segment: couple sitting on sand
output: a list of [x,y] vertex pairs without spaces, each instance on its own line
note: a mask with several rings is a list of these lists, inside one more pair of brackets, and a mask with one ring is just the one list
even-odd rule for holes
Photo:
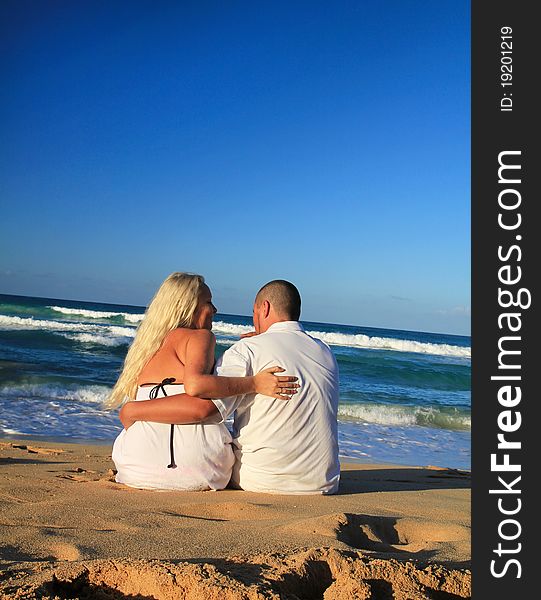
[[[211,330],[215,311],[210,290],[200,275],[173,273],[162,284],[149,306],[126,357],[123,370],[109,400],[110,407],[121,405],[126,397],[134,400],[123,405],[119,416],[125,428],[115,440],[112,456],[117,468],[116,481],[137,488],[172,490],[219,490],[228,486],[258,492],[293,494],[331,494],[337,491],[340,478],[337,436],[338,375],[336,360],[326,344],[307,335],[299,322],[301,301],[297,288],[285,280],[272,281],[261,288],[255,299],[253,311],[254,333],[245,336],[228,349],[214,367],[215,338]],[[232,436],[223,422],[231,415],[235,416]]]

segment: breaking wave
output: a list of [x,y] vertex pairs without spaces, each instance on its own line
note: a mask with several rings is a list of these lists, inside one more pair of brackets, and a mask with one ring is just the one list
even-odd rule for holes
[[48,306],[47,308],[60,313],[68,315],[80,316],[88,318],[101,319],[105,319],[117,317],[122,317],[126,322],[137,324],[141,322],[145,314],[136,314],[121,312],[117,312],[99,311],[75,308],[70,308],[55,306]]
[[[437,344],[433,343],[382,337],[372,337],[362,334],[349,334],[307,330],[308,334],[323,341],[329,345],[347,347],[388,350],[446,356],[452,356],[466,358],[471,358],[471,348],[446,344]],[[252,326],[231,324],[221,321],[216,321],[213,326],[213,330],[217,335],[238,336],[254,330]]]
[[[471,348],[447,344],[439,344],[414,340],[372,336],[361,334],[352,334],[307,330],[308,334],[323,341],[328,345],[335,346],[394,351],[466,358],[471,358]],[[135,326],[103,325],[39,319],[0,315],[0,328],[11,329],[36,329],[71,332],[88,335],[70,336],[78,341],[112,346],[127,343],[135,336]],[[221,344],[231,344],[243,334],[253,331],[253,327],[249,325],[233,324],[217,320],[213,325],[213,331],[219,338]],[[49,307],[62,313],[93,318],[121,317],[134,324],[142,319],[144,315],[134,315],[127,313],[120,313],[71,309],[60,307]]]
[[[135,329],[131,327],[116,326],[54,321],[0,315],[0,328],[11,330],[45,330],[54,333],[58,332],[67,337],[81,341],[100,343],[106,345],[119,345],[123,343],[128,343],[135,335]],[[72,332],[77,335],[68,336],[61,332]]]
[[396,406],[385,404],[340,404],[338,416],[363,422],[394,426],[422,426],[441,429],[464,431],[471,430],[471,416],[469,412],[452,409],[443,409],[432,407],[408,406]]
[[0,397],[16,399],[41,398],[50,402],[59,401],[68,401],[77,402],[83,404],[102,404],[107,398],[111,391],[110,387],[101,385],[79,386],[67,387],[52,383],[30,384],[31,383],[14,386],[8,386],[0,388]]

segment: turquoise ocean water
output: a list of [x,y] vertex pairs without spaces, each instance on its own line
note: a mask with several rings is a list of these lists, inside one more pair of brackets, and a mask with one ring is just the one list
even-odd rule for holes
[[[341,458],[399,464],[470,468],[470,398],[471,351],[470,337],[307,322],[302,322],[307,332],[329,344],[338,361],[340,372],[339,439]],[[5,438],[25,437],[111,443],[122,428],[116,411],[104,411],[102,404],[117,377],[129,345],[145,310],[141,307],[4,295],[0,295],[0,435]],[[252,330],[250,317],[217,314],[214,325],[219,355],[245,332]]]

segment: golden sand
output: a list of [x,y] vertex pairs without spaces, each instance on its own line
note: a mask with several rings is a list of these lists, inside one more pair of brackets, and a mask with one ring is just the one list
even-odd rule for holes
[[355,464],[343,464],[340,493],[333,496],[285,496],[230,490],[215,492],[159,492],[134,489],[115,483],[109,446],[3,440],[0,444],[1,563],[0,598],[194,598],[246,599],[267,598],[384,599],[470,598],[470,472],[434,468]]

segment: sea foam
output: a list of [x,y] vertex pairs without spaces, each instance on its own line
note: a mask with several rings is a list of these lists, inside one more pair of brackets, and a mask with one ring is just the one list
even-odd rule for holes
[[60,313],[70,315],[88,317],[86,318],[105,319],[115,317],[121,317],[126,321],[132,323],[138,323],[142,321],[144,314],[136,314],[121,312],[112,312],[70,308],[55,306],[48,306],[47,308]]
[[[328,332],[308,330],[308,334],[323,341],[329,345],[348,347],[354,347],[370,349],[389,350],[447,356],[451,356],[467,358],[471,358],[471,348],[444,344],[437,344],[412,340],[405,340],[393,338],[373,337],[362,334],[347,334]],[[254,330],[252,326],[230,324],[222,321],[216,321],[213,325],[213,331],[219,335],[232,335],[239,336]]]
[[66,338],[77,342],[114,347],[129,344],[133,338],[128,336],[112,337],[89,333],[63,333],[62,336]]
[[368,423],[393,426],[410,426],[414,425],[453,430],[471,430],[471,416],[459,411],[443,410],[432,407],[406,406],[396,406],[384,404],[339,404],[338,416]]
[[[371,336],[363,334],[350,334],[309,330],[308,334],[323,341],[330,346],[337,346],[381,350],[389,350],[403,352],[457,357],[470,359],[471,355],[471,348],[446,344],[438,344],[413,340]],[[136,327],[128,326],[100,325],[89,323],[79,323],[55,321],[0,315],[0,328],[15,329],[39,329],[55,331],[66,331],[93,334],[94,338],[78,339],[82,341],[100,343],[111,346],[125,343],[135,336]],[[235,341],[231,337],[237,338],[246,333],[253,331],[253,327],[248,325],[232,324],[222,321],[216,321],[213,325],[213,332],[217,335],[225,338],[218,341],[223,344],[231,344]],[[118,315],[125,316],[129,313],[108,313],[96,311],[80,311],[68,314],[82,314],[88,312],[103,315]],[[67,311],[75,311],[78,309],[65,309],[61,307],[55,307]],[[113,343],[113,337],[124,338]],[[132,317],[138,317],[142,320],[143,315],[128,315]]]
[[80,386],[63,386],[51,383],[46,383],[42,384],[24,384],[13,386],[0,387],[0,394],[2,398],[22,399],[35,398],[42,398],[49,401],[67,401],[78,402],[84,404],[101,404],[108,398],[112,388],[100,385]]
[[47,330],[53,332],[71,332],[95,334],[103,337],[108,334],[109,336],[125,338],[133,338],[135,335],[135,329],[131,327],[116,326],[54,321],[28,318],[15,317],[0,315],[0,328],[4,329],[13,330],[29,329],[32,330]]

